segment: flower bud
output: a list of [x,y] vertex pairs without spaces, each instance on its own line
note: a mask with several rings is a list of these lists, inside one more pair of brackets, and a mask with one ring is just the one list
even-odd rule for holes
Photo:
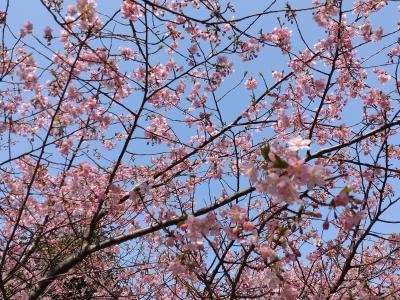
[[242,225],[244,230],[247,231],[251,231],[255,229],[254,223],[253,225],[250,221],[245,221]]

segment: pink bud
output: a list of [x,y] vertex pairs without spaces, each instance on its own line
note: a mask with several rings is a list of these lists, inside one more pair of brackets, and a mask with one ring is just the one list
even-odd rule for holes
[[68,8],[68,13],[71,15],[75,15],[77,12],[77,10],[75,6],[73,5],[69,5]]
[[44,38],[49,41],[53,38],[52,31],[53,31],[52,28],[51,29],[48,25],[46,28],[45,26],[44,33]]
[[255,229],[254,223],[253,225],[250,221],[245,221],[242,225],[244,230],[247,231],[251,231]]
[[301,254],[299,250],[297,249],[293,249],[293,253],[294,253],[296,257],[301,257]]
[[329,221],[327,220],[325,220],[323,224],[323,228],[324,230],[328,230],[329,228]]
[[24,28],[27,33],[31,33],[33,29],[33,24],[28,21],[24,24]]

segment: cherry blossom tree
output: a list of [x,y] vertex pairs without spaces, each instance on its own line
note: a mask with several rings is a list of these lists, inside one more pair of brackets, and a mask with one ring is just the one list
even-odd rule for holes
[[[16,29],[11,17],[22,12],[13,9],[13,0],[5,0],[0,6],[0,201],[0,293],[2,299],[394,299],[400,297],[399,172],[399,69],[400,53],[397,2],[388,0],[339,0],[269,1],[177,0],[111,0],[104,9],[93,0],[34,0],[46,14],[46,26],[40,27],[27,16],[24,24]],[[243,14],[243,6],[253,6]]]

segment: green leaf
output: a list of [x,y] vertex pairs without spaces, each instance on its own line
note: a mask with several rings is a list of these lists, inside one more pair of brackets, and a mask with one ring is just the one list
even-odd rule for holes
[[270,148],[268,144],[266,147],[261,148],[261,153],[263,157],[266,161],[269,161],[269,156]]
[[281,236],[284,235],[288,228],[285,226],[281,226],[279,229],[279,233]]
[[284,169],[288,167],[289,166],[287,162],[280,158],[279,156],[275,155],[276,160],[273,162],[272,167],[275,168]]
[[351,191],[351,188],[350,188],[347,186],[345,186],[342,190],[342,192],[346,193],[348,196]]

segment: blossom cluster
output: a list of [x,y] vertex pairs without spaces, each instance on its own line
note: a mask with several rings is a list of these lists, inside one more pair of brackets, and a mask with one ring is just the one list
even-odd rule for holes
[[255,186],[258,192],[270,195],[274,201],[279,202],[294,203],[300,201],[299,190],[305,186],[309,189],[319,186],[321,187],[325,185],[324,179],[326,175],[326,170],[320,165],[312,165],[306,164],[304,159],[300,159],[296,152],[301,149],[309,149],[310,140],[304,139],[300,137],[296,137],[288,141],[289,145],[286,160],[269,150],[269,147],[261,149],[265,160],[261,168],[263,171],[260,177],[260,168],[250,164],[244,166],[243,172]]

